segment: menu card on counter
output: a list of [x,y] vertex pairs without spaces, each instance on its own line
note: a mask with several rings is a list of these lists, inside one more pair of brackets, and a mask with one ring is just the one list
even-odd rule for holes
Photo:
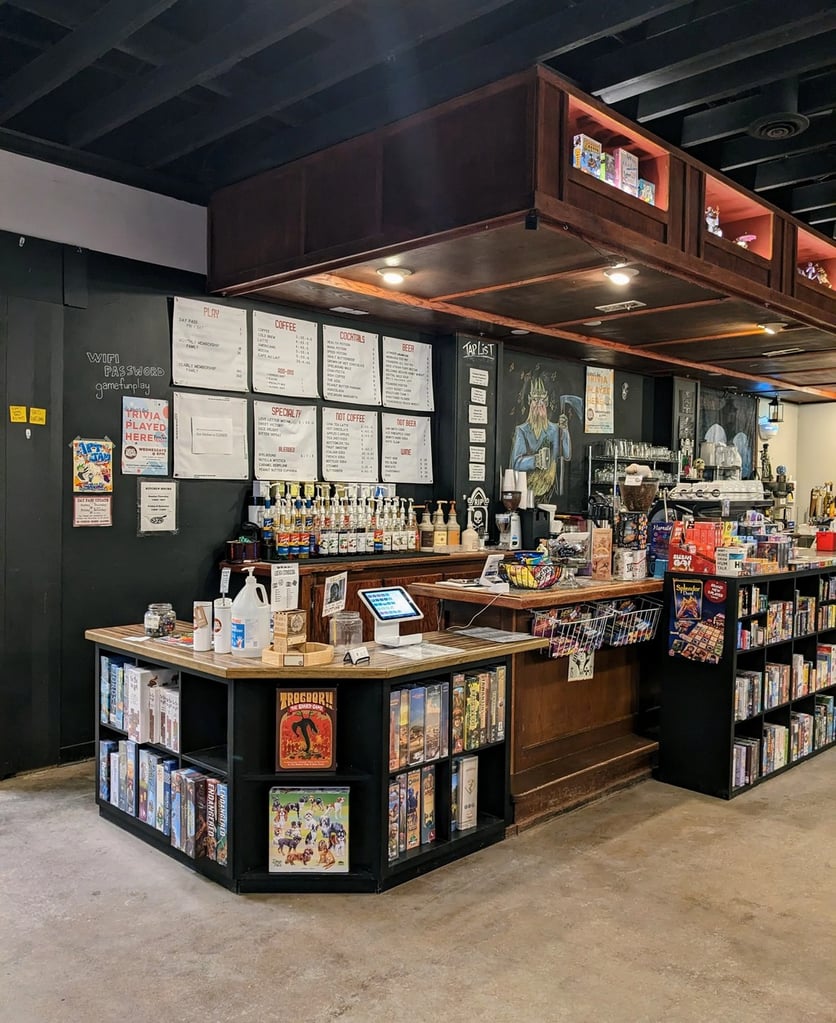
[[434,411],[434,401],[432,371],[432,345],[384,336],[383,341],[383,405],[390,407],[426,411]]
[[255,310],[253,314],[253,346],[252,367],[253,391],[258,392],[293,397],[317,397],[318,335],[317,323]]
[[378,413],[352,409],[322,408],[322,476],[325,481],[378,482],[378,431],[377,427]]
[[247,391],[247,310],[202,301],[175,297],[172,330],[172,380],[174,385],[229,391]]
[[316,408],[312,406],[301,406],[254,401],[255,431],[254,456],[254,476],[260,480],[293,479],[315,479],[317,474],[317,452]]
[[360,331],[355,329],[323,325],[323,395],[328,400],[349,402],[354,404],[381,405],[381,389],[379,365],[379,335]]
[[382,413],[382,481],[389,483],[433,483],[433,476],[431,437],[431,421],[429,417],[422,417]]

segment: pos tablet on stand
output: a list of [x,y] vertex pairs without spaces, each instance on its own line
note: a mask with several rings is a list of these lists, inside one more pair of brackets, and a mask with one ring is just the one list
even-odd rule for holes
[[400,622],[424,619],[424,615],[406,590],[398,585],[380,588],[358,590],[358,596],[373,616],[375,627],[374,639],[377,644],[392,647],[416,644],[422,642],[423,637],[421,633],[400,635]]

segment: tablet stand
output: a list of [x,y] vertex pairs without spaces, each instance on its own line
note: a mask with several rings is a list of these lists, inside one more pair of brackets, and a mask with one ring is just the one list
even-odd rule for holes
[[385,622],[375,621],[374,640],[379,645],[393,647],[412,645],[422,642],[423,637],[421,633],[400,635],[400,625],[399,621]]

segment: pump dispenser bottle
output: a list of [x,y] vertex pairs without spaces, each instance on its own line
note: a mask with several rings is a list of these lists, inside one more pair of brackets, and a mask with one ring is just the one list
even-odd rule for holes
[[463,550],[472,552],[479,550],[479,536],[473,526],[472,510],[468,504],[467,515],[467,524],[462,536],[462,544]]
[[433,538],[434,534],[432,522],[430,518],[430,512],[428,506],[423,506],[423,512],[421,521],[419,525],[420,541],[420,550],[427,551],[433,549]]
[[437,550],[446,549],[447,545],[447,527],[444,516],[444,511],[443,506],[447,502],[439,500],[437,506],[433,519],[433,549]]
[[448,547],[456,547],[460,545],[461,539],[461,531],[456,514],[456,505],[455,500],[450,500],[450,509],[447,522],[447,543]]

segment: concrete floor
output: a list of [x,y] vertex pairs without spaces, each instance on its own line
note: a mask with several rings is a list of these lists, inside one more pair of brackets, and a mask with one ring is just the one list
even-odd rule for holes
[[443,1020],[566,1021],[573,1023],[761,1023],[767,1019],[830,1023],[836,1019],[836,872],[833,868],[836,845],[836,751],[831,751],[728,804],[650,781],[567,815],[381,896],[235,896],[200,878],[98,818],[92,795],[93,764],[87,763],[28,775],[0,784],[0,1015],[1,1023],[109,1023],[113,1021],[180,1023],[268,1023],[273,1020],[414,1023]]

